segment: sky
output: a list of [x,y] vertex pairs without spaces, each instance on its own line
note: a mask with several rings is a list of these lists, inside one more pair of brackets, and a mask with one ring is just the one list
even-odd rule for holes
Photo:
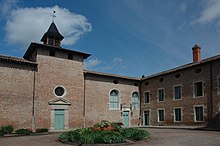
[[177,67],[192,62],[192,47],[197,43],[201,48],[201,55],[202,59],[214,56],[220,54],[220,0],[171,0],[167,1],[163,0],[64,0],[0,0],[0,54],[18,57],[23,57],[24,54],[31,42],[41,43],[40,40],[49,27],[52,21],[52,13],[56,10],[54,21],[61,34],[65,37],[61,44],[63,48],[89,53],[92,56],[85,60],[85,68],[89,70],[134,77],[148,76],[159,72]]

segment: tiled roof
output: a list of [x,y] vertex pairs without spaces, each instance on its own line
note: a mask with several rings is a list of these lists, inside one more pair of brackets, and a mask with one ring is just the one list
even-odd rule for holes
[[174,72],[178,71],[191,67],[206,63],[220,59],[220,55],[217,55],[206,59],[204,59],[198,62],[186,64],[172,69],[161,72],[151,75],[148,76],[141,79],[141,80],[145,80],[148,79],[162,75],[168,74]]
[[0,60],[2,60],[8,62],[14,62],[23,64],[36,65],[37,65],[37,63],[26,60],[27,59],[20,58],[9,56],[7,56],[0,54]]
[[99,72],[88,70],[84,70],[84,73],[87,74],[92,74],[101,76],[105,76],[117,78],[125,79],[130,80],[134,80],[138,81],[141,79],[139,78],[131,77],[118,75],[114,74],[105,73]]

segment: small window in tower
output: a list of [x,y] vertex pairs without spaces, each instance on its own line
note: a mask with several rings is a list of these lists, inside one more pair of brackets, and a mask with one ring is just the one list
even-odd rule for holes
[[55,46],[60,47],[60,41],[59,40],[55,40]]
[[113,80],[114,85],[115,84],[118,84],[118,81],[117,80]]
[[50,55],[49,53],[50,56],[55,56],[55,50],[54,49],[50,49],[50,53],[49,51]]
[[54,40],[50,38],[48,38],[48,45],[53,45],[54,44]]
[[145,83],[146,86],[150,84],[149,83],[148,81],[146,82]]

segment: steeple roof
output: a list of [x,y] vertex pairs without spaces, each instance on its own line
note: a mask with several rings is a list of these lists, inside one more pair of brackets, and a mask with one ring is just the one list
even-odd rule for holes
[[57,39],[61,41],[62,41],[63,37],[64,38],[59,32],[54,22],[52,22],[49,28],[46,33],[44,33],[43,37],[41,39],[42,42],[45,42],[47,38],[52,38]]

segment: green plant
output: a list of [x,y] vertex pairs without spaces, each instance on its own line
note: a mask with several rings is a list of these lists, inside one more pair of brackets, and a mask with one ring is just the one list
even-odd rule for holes
[[141,129],[133,128],[126,128],[122,133],[122,135],[126,138],[133,140],[138,140],[136,141],[143,140],[149,137],[149,133],[146,131]]
[[114,127],[114,130],[120,133],[122,133],[124,129],[124,128],[117,123],[116,122],[112,122],[111,125],[112,126]]
[[1,129],[0,131],[0,137],[5,135],[4,134],[4,133]]
[[48,129],[46,128],[38,128],[40,129],[36,129],[36,133],[41,133],[48,132]]
[[19,129],[14,132],[17,133],[19,135],[31,135],[29,134],[33,132],[32,131],[28,129]]
[[75,143],[81,144],[85,143],[86,144],[105,143],[117,143],[124,142],[125,140],[122,135],[119,134],[121,133],[114,131],[96,131],[91,128],[83,128],[79,129],[67,132],[64,133],[59,136],[59,139],[63,141],[67,141]]
[[13,126],[11,125],[6,125],[8,126],[3,126],[1,127],[1,131],[5,134],[9,134],[13,132],[14,130]]

